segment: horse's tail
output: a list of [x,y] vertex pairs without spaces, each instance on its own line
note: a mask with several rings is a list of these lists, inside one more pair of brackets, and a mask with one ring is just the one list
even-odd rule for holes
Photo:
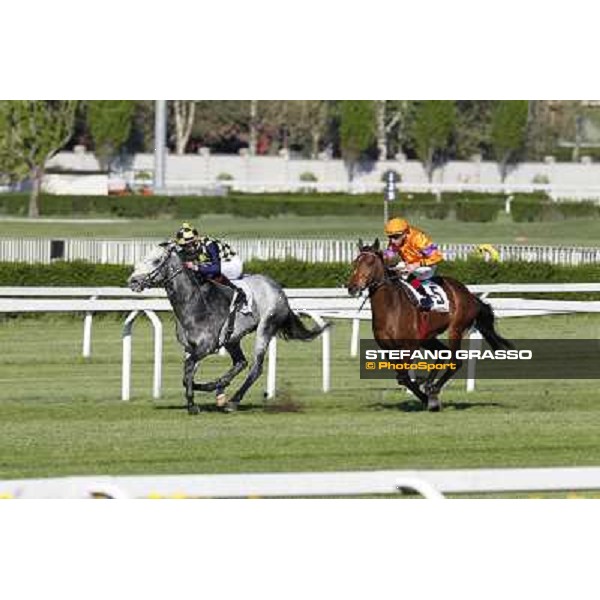
[[478,313],[475,319],[474,324],[477,330],[479,331],[494,350],[505,348],[514,348],[514,345],[508,340],[499,335],[495,330],[494,325],[495,317],[491,306],[478,298],[477,297],[478,309]]
[[323,326],[316,325],[314,328],[310,329],[306,327],[298,315],[290,309],[285,320],[279,329],[277,334],[287,340],[297,340],[308,341],[312,340],[322,333],[330,325],[327,323]]

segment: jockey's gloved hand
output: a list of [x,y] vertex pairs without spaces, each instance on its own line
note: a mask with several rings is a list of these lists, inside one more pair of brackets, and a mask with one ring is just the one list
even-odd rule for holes
[[183,265],[184,267],[193,271],[197,271],[199,268],[197,264],[196,264],[192,261],[186,261],[188,262],[184,262]]

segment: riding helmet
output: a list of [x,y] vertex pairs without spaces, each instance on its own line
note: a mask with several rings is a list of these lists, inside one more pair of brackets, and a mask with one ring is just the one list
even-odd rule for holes
[[396,217],[389,220],[385,225],[384,231],[387,236],[395,235],[403,233],[409,229],[409,223],[404,219]]
[[197,229],[192,227],[189,223],[183,223],[181,228],[176,232],[175,240],[178,245],[184,246],[190,243],[197,241],[199,235]]

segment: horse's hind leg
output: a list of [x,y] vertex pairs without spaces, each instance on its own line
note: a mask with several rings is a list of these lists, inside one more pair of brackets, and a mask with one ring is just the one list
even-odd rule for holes
[[237,407],[250,387],[252,386],[262,373],[265,355],[268,348],[269,343],[275,332],[275,327],[258,327],[256,334],[256,338],[252,363],[248,374],[238,390],[234,394],[228,404],[226,409],[233,412]]
[[432,385],[430,389],[430,395],[437,397],[441,391],[443,387],[452,377],[456,375],[459,370],[462,366],[463,361],[459,359],[455,358],[455,352],[461,348],[462,338],[462,334],[457,331],[450,331],[449,336],[448,345],[453,357],[452,361],[455,365],[455,369],[451,369],[446,367],[441,376]]
[[[439,395],[443,382],[440,386],[436,379],[441,372],[443,374],[447,369],[443,371],[435,370],[430,371],[422,387],[428,398],[427,402],[427,406],[430,411],[437,411],[441,410],[441,403],[439,399]],[[436,338],[431,338],[422,344],[424,348],[432,351],[441,350],[448,350],[448,347]],[[434,364],[445,364],[446,360],[436,360]]]
[[426,407],[428,403],[428,396],[421,390],[416,382],[412,380],[407,372],[398,372],[396,377],[398,385],[404,386],[410,390],[421,402]]

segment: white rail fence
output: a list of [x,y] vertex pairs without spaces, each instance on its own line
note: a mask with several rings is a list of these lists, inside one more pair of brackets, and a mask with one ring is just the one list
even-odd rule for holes
[[[0,262],[50,263],[57,258],[69,261],[82,260],[94,263],[132,265],[148,253],[161,239],[120,240],[67,239],[63,240],[37,239],[0,239]],[[357,254],[357,240],[307,239],[239,239],[227,239],[244,260],[257,259],[284,259],[291,258],[307,262],[351,262]],[[496,245],[502,261],[514,260],[569,265],[600,263],[600,247],[539,246],[533,245]],[[476,252],[477,244],[439,244],[448,260],[465,259]]]
[[[123,329],[122,385],[121,400],[130,400],[131,390],[132,336],[135,319],[142,314],[149,318],[154,330],[154,362],[152,394],[155,399],[160,398],[162,385],[162,324],[156,313],[172,311],[163,290],[148,290],[139,295],[126,288],[41,288],[14,287],[0,289],[0,313],[55,312],[80,312],[85,314],[83,336],[83,357],[91,357],[92,321],[94,312],[128,312]],[[600,292],[600,283],[580,283],[576,284],[498,284],[469,286],[471,291],[488,299],[498,317],[583,313],[600,313],[600,301],[527,300],[519,298],[489,298],[490,293],[505,293]],[[370,306],[368,300],[360,312],[361,298],[349,298],[344,288],[285,289],[293,310],[309,316],[321,325],[326,318],[348,319],[352,321],[352,332],[350,342],[350,356],[358,355],[361,320],[371,320]],[[331,332],[327,328],[322,335],[322,391],[326,394],[331,388]],[[269,346],[265,396],[270,399],[276,395],[277,339],[273,338]],[[470,361],[466,382],[467,391],[475,390],[475,361]],[[477,348],[481,342],[481,335],[475,330],[470,337],[471,348]]]
[[361,496],[365,495],[400,494],[410,490],[428,499],[445,499],[444,494],[494,494],[498,493],[600,490],[600,467],[551,468],[427,470],[371,471],[353,472],[273,473],[197,475],[96,476],[14,480],[0,481],[0,498],[10,499],[47,498],[84,498],[105,497],[117,499],[139,498],[239,498]]
[[[0,498],[94,498],[270,497],[346,496],[388,494],[411,490],[431,499],[442,499],[446,493],[479,493],[600,490],[600,467],[578,468],[502,469],[423,471],[395,471],[202,475],[86,477],[0,481]],[[85,312],[83,354],[90,356],[92,315],[97,311],[122,311],[130,312],[124,326],[123,351],[123,380],[129,376],[131,365],[126,359],[126,343],[131,348],[131,325],[141,310],[150,317],[155,333],[153,396],[159,398],[162,373],[162,324],[154,311],[169,311],[170,307],[162,290],[149,290],[141,297],[126,288],[16,288],[0,288],[0,312]],[[308,313],[318,306],[318,315],[352,319],[355,325],[361,319],[370,319],[370,308],[358,314],[357,299],[348,298],[344,289],[314,289],[310,290],[286,290],[294,308]],[[516,298],[489,299],[499,316],[508,316],[584,312],[600,312],[600,302],[524,300]],[[471,286],[471,291],[487,296],[493,293],[600,292],[600,283],[587,284],[502,284]],[[268,385],[274,395],[276,355],[276,342],[269,348]],[[323,390],[329,378],[330,340],[328,336],[323,338]],[[357,348],[358,328],[353,327],[351,350]],[[474,372],[467,381],[467,389],[474,389]]]

